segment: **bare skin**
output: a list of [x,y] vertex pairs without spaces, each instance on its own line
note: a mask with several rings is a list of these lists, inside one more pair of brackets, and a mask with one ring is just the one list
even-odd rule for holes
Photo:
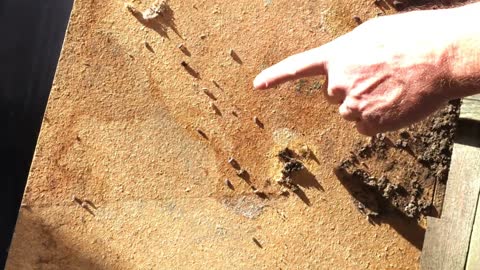
[[339,112],[344,119],[355,122],[358,132],[367,135],[373,135],[380,132],[395,130],[421,120],[436,110],[449,100],[474,94],[480,92],[480,16],[480,2],[459,8],[444,10],[418,11],[372,19],[359,26],[354,30],[320,47],[294,55],[263,71],[254,79],[255,89],[265,89],[292,80],[315,75],[327,75],[328,83],[326,94],[328,101],[340,105]]

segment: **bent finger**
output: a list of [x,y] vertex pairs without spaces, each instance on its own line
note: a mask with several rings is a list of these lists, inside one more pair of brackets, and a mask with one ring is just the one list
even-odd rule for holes
[[345,120],[350,121],[354,121],[358,122],[361,121],[361,112],[357,109],[354,107],[350,105],[350,101],[349,103],[347,98],[340,106],[339,108],[339,112],[340,114]]
[[374,136],[379,133],[384,132],[387,130],[382,130],[379,126],[369,122],[365,120],[363,120],[361,121],[356,122],[356,128],[359,133],[366,136]]
[[314,49],[291,56],[280,62],[262,71],[255,79],[253,84],[255,89],[266,89],[290,80],[298,79],[304,77],[318,75],[327,75],[327,64],[326,49],[325,45]]
[[332,104],[342,104],[344,101],[347,95],[347,87],[341,85],[336,82],[338,80],[334,80],[334,74],[330,74],[332,75],[327,79],[327,83],[328,83],[326,91],[324,91],[324,95],[327,101],[328,102]]

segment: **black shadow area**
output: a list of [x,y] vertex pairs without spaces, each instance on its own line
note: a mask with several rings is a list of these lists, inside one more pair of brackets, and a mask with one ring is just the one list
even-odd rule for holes
[[25,186],[37,139],[50,90],[73,3],[73,0],[1,0],[0,6],[0,122],[0,270],[4,267],[21,200]]

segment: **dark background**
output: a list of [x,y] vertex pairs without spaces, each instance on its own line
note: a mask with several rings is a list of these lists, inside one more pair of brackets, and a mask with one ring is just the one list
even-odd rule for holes
[[0,269],[3,269],[28,174],[44,112],[54,76],[72,6],[74,0],[0,0]]

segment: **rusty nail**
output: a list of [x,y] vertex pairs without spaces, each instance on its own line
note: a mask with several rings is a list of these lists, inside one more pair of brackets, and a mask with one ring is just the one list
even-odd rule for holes
[[217,99],[207,88],[202,88],[202,91],[210,98],[214,100],[218,100]]
[[72,202],[75,202],[81,205],[82,204],[82,200],[81,200],[74,195],[72,197]]
[[202,130],[198,129],[196,130],[198,134],[199,133],[202,137],[207,138],[209,138],[207,136]]
[[218,88],[220,88],[219,84],[214,80],[211,80],[212,83]]
[[218,107],[212,102],[210,102],[210,107],[214,112],[215,114],[220,115],[221,115],[221,113]]
[[225,183],[230,189],[234,189],[234,187],[230,180],[229,179],[225,179]]
[[246,171],[244,169],[240,169],[236,171],[237,176],[240,176],[241,177],[245,175]]
[[258,247],[263,248],[263,247],[259,241],[260,240],[258,240],[254,237],[252,237],[253,242],[254,242]]
[[264,128],[264,124],[261,122],[257,116],[254,116],[253,120],[255,124],[259,127],[263,129]]
[[234,169],[240,170],[240,168],[241,168],[239,164],[233,157],[229,157],[228,162]]
[[360,25],[362,23],[362,19],[358,16],[354,16],[353,18],[356,23]]

